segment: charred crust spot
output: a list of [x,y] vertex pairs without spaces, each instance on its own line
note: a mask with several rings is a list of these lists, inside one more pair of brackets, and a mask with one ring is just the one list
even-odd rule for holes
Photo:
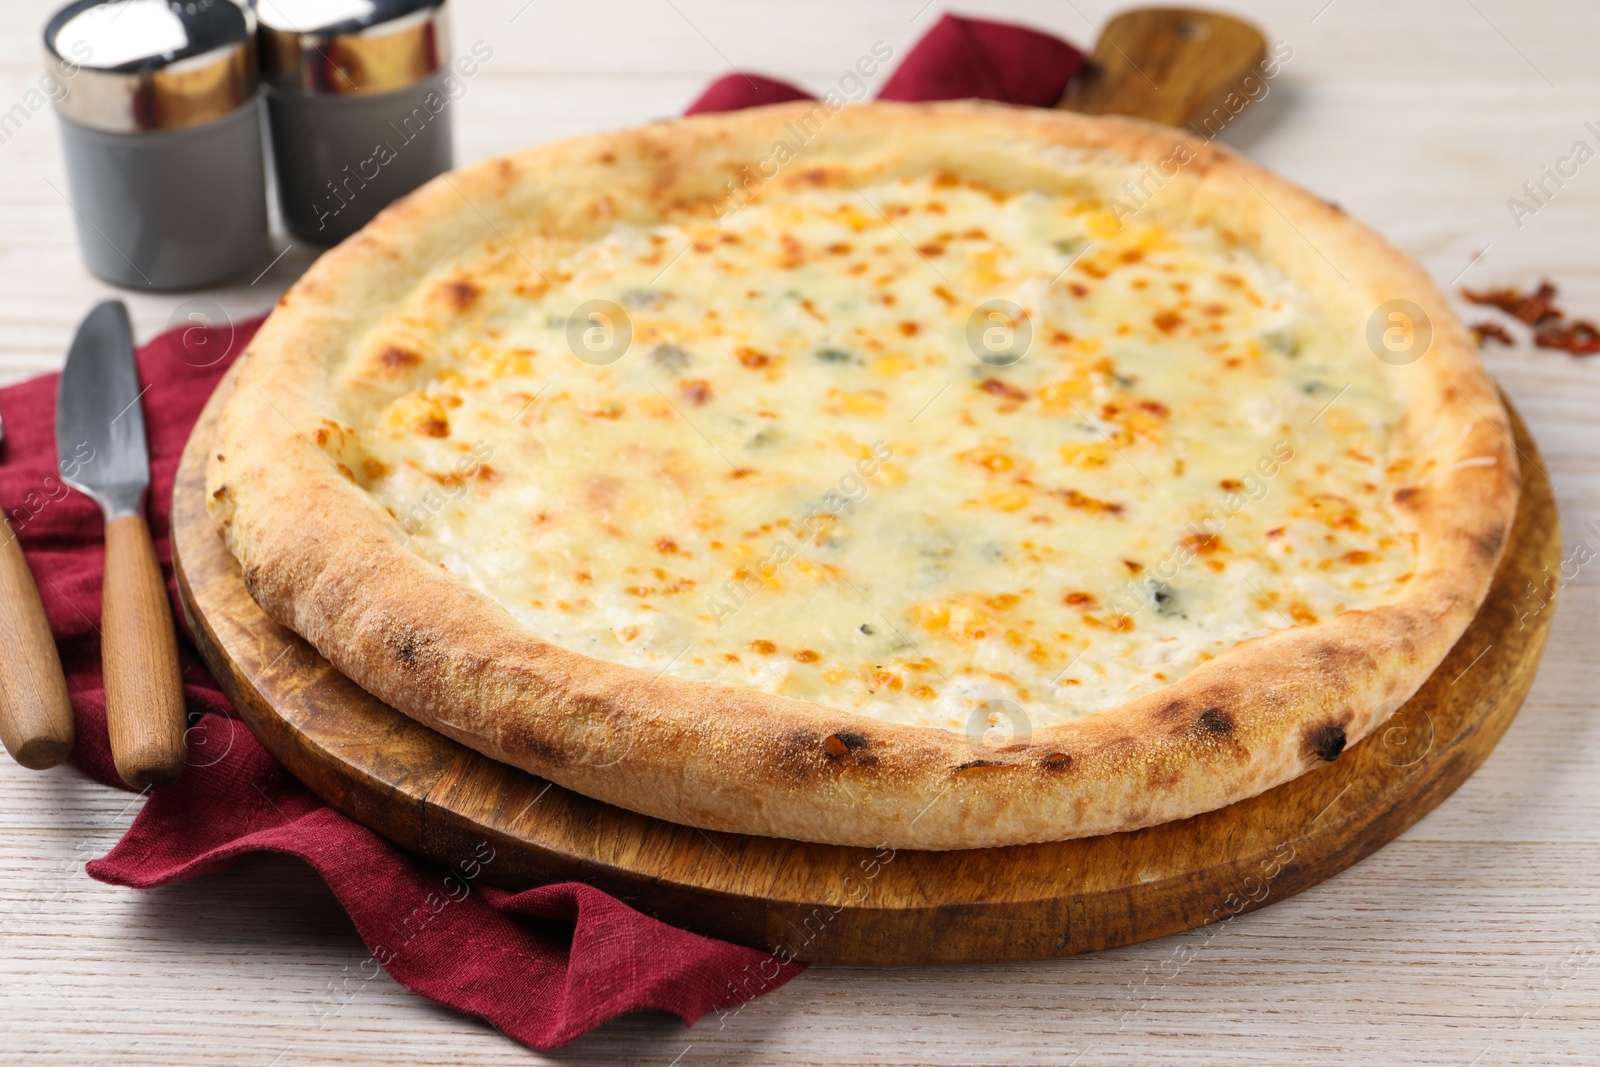
[[1337,759],[1346,746],[1346,734],[1343,725],[1330,723],[1311,729],[1306,736],[1307,746],[1316,757],[1326,762],[1332,762]]
[[414,667],[419,661],[422,648],[421,643],[416,634],[409,631],[403,631],[394,635],[389,642],[392,650],[398,662],[407,667]]
[[1338,688],[1345,688],[1349,683],[1349,679],[1364,670],[1374,667],[1375,663],[1370,654],[1357,647],[1324,641],[1316,644],[1310,650],[1325,677]]
[[213,500],[219,500],[226,496],[228,491],[228,486],[225,484],[220,486],[211,494]]
[[823,743],[824,749],[829,759],[839,759],[865,748],[868,744],[867,735],[855,730],[847,729],[838,731],[826,737]]
[[986,773],[995,770],[1003,769],[1007,764],[999,761],[980,759],[976,759],[962,763],[953,769],[952,774],[957,777],[970,777]]
[[1419,503],[1421,492],[1419,488],[1407,486],[1397,489],[1393,495],[1393,501],[1397,506],[1412,507]]
[[1199,729],[1204,733],[1214,735],[1224,735],[1232,733],[1235,727],[1234,719],[1222,708],[1213,706],[1205,709],[1200,713],[1197,722]]
[[[1166,765],[1151,767],[1147,773],[1147,781],[1150,786],[1159,790],[1169,789],[1177,784],[1181,780],[1181,775],[1177,768]],[[1134,819],[1135,825],[1143,819]]]
[[1483,533],[1472,537],[1474,546],[1486,560],[1493,561],[1497,556],[1505,540],[1506,532],[1504,524],[1497,523]]
[[242,577],[246,588],[252,598],[260,602],[263,598],[259,569],[254,567],[244,566],[242,570]]
[[566,766],[570,761],[564,751],[539,734],[537,730],[519,724],[514,726],[508,738],[513,743],[547,766],[556,767]]
[[1057,751],[1049,753],[1042,758],[1040,766],[1046,770],[1056,772],[1068,770],[1073,760],[1069,753]]
[[802,781],[809,777],[816,764],[815,754],[819,739],[816,734],[808,730],[795,730],[780,738],[776,755],[778,764],[787,771],[792,778]]
[[1189,708],[1184,700],[1172,700],[1161,706],[1155,713],[1158,719],[1165,723],[1175,723],[1186,719],[1189,713]]

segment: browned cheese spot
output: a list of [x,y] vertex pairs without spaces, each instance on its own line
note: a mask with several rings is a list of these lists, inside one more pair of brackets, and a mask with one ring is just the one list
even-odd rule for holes
[[987,393],[1019,403],[1028,400],[1028,393],[1017,387],[1004,382],[996,378],[991,377],[978,384],[978,388]]
[[481,289],[476,285],[466,280],[451,280],[441,284],[439,288],[440,294],[446,303],[457,313],[463,313],[471,309],[481,295]]
[[400,371],[416,366],[422,362],[423,357],[416,352],[394,345],[389,345],[384,347],[378,355],[377,360],[380,366],[391,371]]
[[681,382],[679,387],[680,393],[687,402],[695,406],[702,406],[712,398],[712,388],[708,381],[701,379],[690,379]]

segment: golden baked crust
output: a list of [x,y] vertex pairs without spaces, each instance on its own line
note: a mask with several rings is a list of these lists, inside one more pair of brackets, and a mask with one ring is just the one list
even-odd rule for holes
[[766,158],[785,124],[816,120],[810,103],[684,120],[562,143],[475,165],[428,184],[321,259],[282,301],[244,354],[207,475],[211,511],[264,611],[303,635],[343,672],[398,709],[479,751],[611,804],[704,828],[845,844],[940,849],[996,846],[1128,830],[1217,808],[1295,777],[1367,735],[1422,683],[1466,627],[1486,594],[1517,502],[1518,472],[1504,411],[1466,332],[1420,267],[1333,207],[1227,151],[1142,122],[960,103],[851,107],[825,121],[799,160],[762,190],[942,172],[1004,190],[1063,187],[1076,164],[1102,158],[1181,166],[1145,210],[1221,229],[1280,270],[1359,337],[1374,309],[1397,298],[1417,305],[1432,323],[1431,349],[1403,370],[1405,452],[1419,460],[1391,497],[1417,541],[1416,572],[1394,602],[1245,641],[1171,685],[1107,711],[1033,731],[1022,743],[989,751],[956,731],[892,723],[760,691],[694,681],[591,658],[544,640],[496,603],[413,552],[397,519],[355,483],[336,366],[378,315],[410,294],[423,276],[474,242],[508,242],[522,258],[551,242],[597,240],[620,222],[648,225],[675,211],[716,211],[744,166]]

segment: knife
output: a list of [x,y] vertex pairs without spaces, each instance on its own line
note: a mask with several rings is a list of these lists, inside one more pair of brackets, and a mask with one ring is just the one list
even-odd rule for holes
[[151,479],[131,326],[124,303],[108,300],[96,306],[83,321],[72,344],[59,383],[56,419],[58,461],[63,481],[93,499],[105,515],[105,568],[102,596],[102,659],[108,731],[114,763],[121,777],[136,790],[165,784],[180,776],[185,764],[186,716],[174,625],[165,584],[141,507]]
[[[73,747],[74,727],[71,707],[59,657],[36,585],[17,538],[5,517],[0,515],[0,647],[7,650],[0,658],[0,741],[18,764],[38,771],[52,767],[65,760]],[[0,441],[5,434],[0,423]]]

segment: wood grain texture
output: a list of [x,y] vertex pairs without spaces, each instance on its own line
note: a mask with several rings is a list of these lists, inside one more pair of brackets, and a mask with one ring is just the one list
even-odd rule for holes
[[403,846],[446,863],[471,855],[476,842],[489,840],[498,856],[487,878],[512,890],[565,879],[587,881],[674,925],[802,960],[884,964],[976,962],[1061,956],[1119,947],[1210,924],[1300,892],[1363,858],[1405,830],[1458,787],[1485,759],[1508,726],[1532,683],[1553,611],[1520,625],[1518,606],[1523,587],[1560,567],[1560,523],[1536,447],[1517,419],[1518,446],[1531,469],[1506,557],[1482,612],[1432,678],[1379,732],[1324,767],[1255,798],[1187,820],[1129,833],[1040,845],[943,853],[848,848],[704,831],[613,808],[478,754],[411,721],[342,677],[304,642],[262,614],[205,510],[204,470],[219,409],[231,386],[225,381],[198,422],[178,470],[172,517],[174,557],[186,616],[203,657],[251,728],[287,767],[333,805]]
[[0,740],[17,763],[35,770],[49,769],[65,760],[72,749],[74,734],[72,712],[60,660],[35,582],[17,540],[8,523],[0,517],[0,651],[0,718]]
[[[1526,705],[1486,764],[1429,816],[1368,859],[1298,896],[1231,921],[1119,950],[1067,959],[936,968],[823,966],[726,1018],[708,1017],[691,1030],[660,1016],[626,1017],[554,1054],[531,1053],[478,1022],[435,1007],[381,974],[363,981],[368,951],[315,875],[296,862],[265,857],[151,894],[106,886],[85,877],[82,864],[112,846],[140,804],[67,768],[35,774],[0,756],[0,1063],[233,1064],[647,1064],[704,1067],[972,1064],[1193,1067],[1284,1064],[1475,1067],[1590,1062],[1600,1017],[1600,667],[1600,565],[1564,578],[1544,663]],[[1586,0],[1511,1],[1233,0],[1233,9],[1294,50],[1279,79],[1218,138],[1335,201],[1419,259],[1446,288],[1556,280],[1571,311],[1600,312],[1600,173],[1592,162],[1519,229],[1505,201],[1584,134],[1600,92],[1591,43],[1600,33],[1600,8]],[[482,40],[495,54],[454,107],[461,161],[673,114],[732,66],[824,90],[877,39],[902,56],[942,10],[918,0],[818,0],[794,7],[693,0],[524,5],[523,0],[450,0],[456,48]],[[142,339],[209,300],[213,317],[264,312],[313,257],[302,243],[230,284],[194,294],[119,293],[85,273],[78,259],[55,126],[47,105],[0,147],[0,383],[57,369],[83,310],[110,295],[126,298]],[[1567,556],[1600,545],[1600,366],[1520,344],[1484,356],[1542,445],[1566,529]],[[38,29],[60,0],[19,0],[0,6],[0,104],[11,105],[39,83]],[[1087,46],[1127,0],[998,0],[981,14],[1036,26]],[[62,589],[90,614],[93,591]]]
[[[1174,126],[1185,126],[1221,105],[1228,93],[1241,90],[1245,77],[1255,72],[1266,55],[1266,42],[1258,28],[1238,18],[1199,9],[1145,7],[1121,13],[1104,26],[1084,74],[1070,87],[1060,107],[1091,115],[1131,115]],[[1222,125],[1242,107],[1222,111]]]
[[167,784],[181,775],[185,765],[186,710],[173,619],[162,572],[153,547],[149,527],[141,514],[114,517],[105,527],[105,567],[102,608],[102,650],[107,722],[113,759],[121,777],[136,790]]

